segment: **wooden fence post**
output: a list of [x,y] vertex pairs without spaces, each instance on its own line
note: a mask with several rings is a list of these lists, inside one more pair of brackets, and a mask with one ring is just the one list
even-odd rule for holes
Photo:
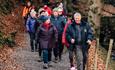
[[99,44],[99,38],[95,39],[97,40],[97,44],[95,50],[95,61],[94,70],[97,70],[97,60],[98,58],[97,57]]
[[108,65],[110,58],[113,45],[113,39],[110,39],[109,48],[106,61],[106,65],[105,70],[108,70]]

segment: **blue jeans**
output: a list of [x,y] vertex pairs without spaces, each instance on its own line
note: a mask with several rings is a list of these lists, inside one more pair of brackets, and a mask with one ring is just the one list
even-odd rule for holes
[[44,48],[46,49],[42,49],[43,55],[43,59],[44,63],[49,63],[47,62],[51,61],[51,55],[52,49],[48,49]]

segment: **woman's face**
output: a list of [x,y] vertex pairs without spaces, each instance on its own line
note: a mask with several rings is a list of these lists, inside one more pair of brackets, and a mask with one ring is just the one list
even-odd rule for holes
[[58,12],[56,11],[54,11],[53,14],[54,16],[58,16]]
[[45,15],[45,12],[43,12],[39,15]]
[[45,16],[48,16],[48,14],[45,10],[45,12],[43,12],[39,15],[43,16],[41,15]]
[[50,18],[45,21],[46,24],[50,24]]

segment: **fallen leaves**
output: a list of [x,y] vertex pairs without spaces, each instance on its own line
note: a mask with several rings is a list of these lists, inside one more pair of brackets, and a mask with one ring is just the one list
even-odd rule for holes
[[[6,38],[12,35],[13,36],[15,37],[13,38],[16,44],[15,46],[21,46],[24,44],[22,43],[24,39],[24,36],[19,34],[23,34],[24,30],[24,25],[22,21],[23,21],[21,15],[21,10],[20,12],[18,11],[22,9],[21,8],[21,7],[18,8],[14,9],[13,11],[13,15],[11,14],[5,15],[1,15],[0,13],[0,23],[3,23],[1,24],[0,25],[0,31],[4,33],[3,38]],[[0,47],[0,70],[21,70],[21,65],[20,65],[17,63],[16,63],[15,59],[10,56],[14,51],[14,48],[11,48],[7,45],[0,45],[1,49]],[[11,38],[7,39],[10,40],[11,40]]]

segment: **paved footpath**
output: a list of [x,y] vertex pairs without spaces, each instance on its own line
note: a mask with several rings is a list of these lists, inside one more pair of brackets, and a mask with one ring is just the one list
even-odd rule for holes
[[[29,38],[27,34],[24,35],[25,37],[26,44],[25,42],[26,45],[27,46],[22,48],[22,47],[16,49],[16,51],[10,56],[13,57],[15,59],[18,64],[22,66],[22,69],[19,70],[44,70],[43,67],[43,62],[38,62],[39,56],[38,57],[38,52],[31,52],[30,49],[29,42]],[[53,67],[51,67],[48,69],[45,70],[68,70],[69,68],[69,64],[68,53],[64,53],[63,56],[62,61],[57,63],[52,62]],[[52,59],[53,61],[53,58]]]

